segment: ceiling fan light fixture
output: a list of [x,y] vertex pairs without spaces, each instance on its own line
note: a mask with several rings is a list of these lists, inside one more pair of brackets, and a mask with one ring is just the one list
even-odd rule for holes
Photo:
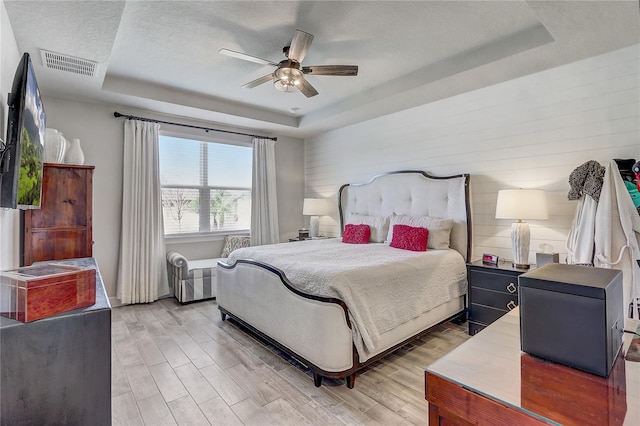
[[274,87],[278,90],[282,92],[293,93],[293,92],[297,92],[300,90],[295,85],[287,83],[284,83],[280,80],[274,80]]
[[303,78],[303,73],[299,69],[293,68],[284,67],[277,69],[274,73],[275,76],[274,81],[274,87],[278,90],[284,92],[295,92],[299,91],[299,87]]

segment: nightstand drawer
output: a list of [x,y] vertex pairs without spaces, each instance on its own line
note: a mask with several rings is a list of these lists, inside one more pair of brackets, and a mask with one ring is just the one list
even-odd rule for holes
[[509,275],[501,271],[501,273],[497,273],[474,270],[470,270],[470,282],[472,287],[487,289],[505,293],[517,295],[518,277],[519,274]]
[[499,309],[481,305],[472,304],[469,314],[469,320],[472,321],[482,323],[488,325],[495,321],[507,313],[507,309]]
[[518,303],[518,295],[505,293],[473,287],[471,287],[471,303],[475,305],[482,305],[508,311],[516,307]]

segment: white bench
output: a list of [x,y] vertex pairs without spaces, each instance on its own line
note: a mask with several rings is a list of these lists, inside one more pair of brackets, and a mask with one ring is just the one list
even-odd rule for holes
[[225,260],[232,251],[241,247],[247,247],[249,244],[249,236],[231,235],[225,237],[224,246],[222,252],[221,257],[208,259],[196,260],[189,260],[184,256],[179,253],[172,251],[168,252],[166,256],[169,284],[173,291],[173,294],[180,303],[184,303],[215,298],[217,293],[217,262],[220,260]]
[[182,255],[176,252],[167,252],[167,266],[169,282],[173,290],[174,295],[179,302],[184,303],[200,300],[204,300],[216,297],[216,277],[217,263],[221,258],[208,259],[189,261]]

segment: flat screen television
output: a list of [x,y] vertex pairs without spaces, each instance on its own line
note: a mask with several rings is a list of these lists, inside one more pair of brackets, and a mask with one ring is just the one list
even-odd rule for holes
[[25,53],[16,70],[11,92],[8,97],[8,115],[6,140],[0,154],[0,207],[9,208],[31,209],[40,208],[42,195],[43,163],[45,132],[46,125],[44,108],[41,99],[35,75],[29,54]]

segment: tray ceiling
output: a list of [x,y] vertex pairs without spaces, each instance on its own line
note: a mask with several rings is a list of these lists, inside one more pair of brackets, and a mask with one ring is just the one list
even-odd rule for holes
[[[281,1],[4,1],[20,52],[30,52],[43,95],[108,103],[299,137],[304,137],[422,104],[638,43],[640,39],[638,1]],[[271,72],[274,68],[217,54],[222,47],[278,62],[283,59],[282,48],[289,44],[296,28],[316,36],[302,65],[353,64],[360,66],[357,77],[307,76],[320,95],[308,99],[299,93],[280,93],[269,82],[250,90],[240,86]],[[97,62],[95,76],[89,77],[43,67],[41,49]]]

